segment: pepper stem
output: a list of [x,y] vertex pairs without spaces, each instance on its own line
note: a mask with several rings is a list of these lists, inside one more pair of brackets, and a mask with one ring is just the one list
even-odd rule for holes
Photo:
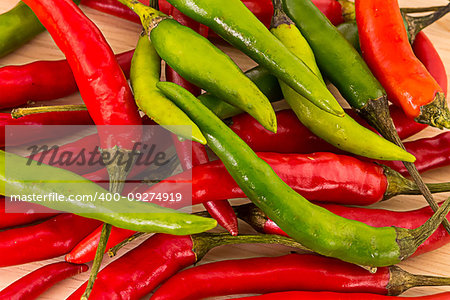
[[150,233],[138,232],[121,242],[108,250],[108,253],[109,257],[114,257],[121,248],[122,248],[136,239],[144,235],[148,235]]
[[404,17],[408,24],[408,32],[410,36],[410,41],[412,44],[416,36],[419,32],[428,26],[440,19],[448,13],[450,12],[450,4],[446,5],[448,6],[443,6],[433,13],[425,16],[415,17],[409,16],[405,14]]
[[104,223],[103,225],[99,242],[96,252],[95,259],[94,259],[90,275],[85,292],[84,293],[81,298],[81,300],[88,300],[98,273],[103,259],[104,253],[106,249],[106,246],[111,230],[112,225]]
[[421,275],[412,274],[396,266],[389,267],[390,275],[390,279],[387,288],[389,296],[396,296],[401,294],[407,290],[414,287],[425,286],[446,286],[450,285],[450,278],[446,277],[431,276]]
[[159,22],[170,17],[152,7],[147,6],[141,3],[137,0],[117,0],[128,7],[140,17],[142,25],[143,25],[145,33],[148,34],[151,30],[157,26]]
[[437,11],[445,7],[446,6],[431,6],[429,7],[405,7],[401,8],[402,13],[419,13],[432,12]]
[[[417,185],[412,181],[404,177],[396,171],[386,166],[382,166],[386,177],[388,182],[388,186],[385,194],[382,201],[387,200],[397,195],[420,195],[421,192]],[[450,182],[446,182],[444,183],[427,183],[426,185],[431,193],[441,193],[450,191]]]
[[415,120],[419,123],[427,124],[431,126],[436,127],[440,129],[446,128],[450,129],[450,112],[447,105],[445,94],[441,92],[437,92],[435,96],[434,100],[430,103],[420,108],[421,111],[419,116]]
[[241,244],[277,244],[291,247],[296,248],[300,250],[311,252],[311,250],[307,248],[298,242],[290,238],[284,237],[282,236],[265,234],[261,235],[244,235],[232,236],[227,233],[201,233],[199,234],[192,235],[193,245],[193,249],[197,256],[197,260],[199,260],[210,250],[216,247],[224,245]]
[[[361,110],[357,112],[374,127],[384,137],[397,145],[403,149],[406,150],[396,130],[391,117],[390,117],[387,97],[384,96],[377,99],[368,101],[367,105]],[[417,169],[413,163],[407,162],[402,162],[412,177],[417,186],[434,212],[438,211],[439,207],[435,201],[430,191],[424,182]],[[443,218],[443,224],[446,230],[450,233],[450,222],[445,218]]]
[[16,119],[29,115],[43,113],[55,112],[78,111],[83,111],[87,110],[86,106],[83,104],[79,105],[68,105],[46,106],[37,107],[21,108],[17,108],[12,110],[11,113],[12,118]]
[[403,260],[412,255],[423,242],[424,242],[437,230],[441,223],[445,220],[447,215],[450,211],[450,196],[433,215],[433,216],[426,221],[423,225],[415,229],[408,229],[395,227],[397,234],[397,242],[399,246],[400,252],[400,260]]

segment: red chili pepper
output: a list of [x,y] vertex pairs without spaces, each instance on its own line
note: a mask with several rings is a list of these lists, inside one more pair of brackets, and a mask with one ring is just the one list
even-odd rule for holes
[[[25,116],[18,119],[13,119],[9,113],[0,113],[0,147],[5,147],[5,127],[9,125],[25,125],[34,126],[30,128],[38,128],[44,125],[89,125],[93,124],[92,119],[87,111],[69,111],[65,112],[52,112],[36,114]],[[21,145],[35,141],[53,138],[59,134],[67,135],[69,130],[66,126],[65,128],[56,128],[52,131],[48,130],[42,131],[40,135],[36,135],[36,131],[30,130],[32,131],[21,130],[19,136],[8,136],[8,146],[16,146]]]
[[[415,164],[417,168],[421,173],[433,169],[450,165],[450,132],[445,132],[430,138],[424,138],[409,142],[404,143],[405,146],[408,152],[415,156],[417,160]],[[408,172],[402,163],[394,161],[390,162],[382,161],[382,163],[390,167],[405,176],[407,176]]]
[[[198,143],[184,143],[178,140],[178,139],[175,135],[173,139],[183,170],[187,170],[197,165],[209,162],[209,159],[204,146]],[[206,209],[210,214],[219,224],[233,235],[238,235],[238,222],[232,207],[227,200],[219,200],[217,201],[210,201],[203,204]],[[166,79],[179,85],[191,92],[192,94],[197,96],[201,94],[201,89],[187,81],[167,64],[166,65]],[[173,16],[173,18],[183,25],[189,27],[197,32],[201,32],[201,24],[186,16],[171,5],[169,14]],[[185,149],[191,145],[192,145],[192,149]]]
[[332,24],[336,26],[344,22],[344,19],[342,13],[342,7],[340,3],[338,1],[334,0],[312,0],[312,1],[326,17],[330,20]]
[[[276,135],[263,127],[253,118],[247,114],[242,114],[232,118],[232,125],[229,127],[244,140],[253,150],[261,152],[296,153],[329,152],[340,153],[345,153],[341,150],[336,148],[318,137],[302,124],[301,124],[296,116],[292,111],[288,109],[276,112],[278,128]],[[391,114],[399,134],[402,139],[406,138],[426,128],[426,125],[416,123],[405,116],[402,110],[392,105],[390,108]],[[369,126],[350,111],[346,110],[346,112],[351,114],[356,120],[365,126]]]
[[60,262],[58,263],[50,264],[40,268],[26,275],[0,291],[0,299],[8,299],[12,300],[17,299],[25,299],[29,300],[36,299],[38,296],[58,282],[88,270],[88,265],[77,265],[64,262]]
[[[27,209],[25,213],[6,213],[5,208],[6,210],[5,203],[5,197],[1,195],[0,200],[0,229],[2,229],[16,226],[29,224],[37,221],[47,219],[59,214],[57,213],[37,213],[30,208],[36,205],[36,210],[40,210],[38,205],[31,203],[27,203]],[[21,203],[17,203],[18,205],[23,204]]]
[[[88,109],[90,114],[96,125],[143,125],[129,85],[123,73],[118,64],[113,52],[100,31],[92,21],[88,19],[78,7],[71,0],[25,0],[24,2],[30,7],[53,38],[55,42],[65,55],[70,66],[84,102]],[[129,150],[133,149],[134,142],[140,140],[141,132],[137,130],[126,130],[122,129],[120,133],[116,132],[112,134],[108,130],[100,132],[103,151],[114,151],[115,147]]]
[[[371,226],[376,227],[396,226],[411,229],[421,227],[419,226],[434,214],[430,207],[425,207],[420,209],[409,211],[393,211],[381,209],[371,209],[359,207],[349,207],[331,204],[317,204],[334,213],[348,219],[359,221]],[[271,220],[267,218],[261,210],[252,204],[246,204],[237,207],[236,211],[239,218],[245,221],[255,229],[260,232],[269,234],[273,234],[287,236],[285,232],[279,228],[277,224]],[[420,246],[413,255],[414,256],[433,251],[449,243],[450,238],[443,226],[440,226],[433,235]]]
[[295,290],[310,291],[326,291],[356,293],[371,293],[385,295],[399,295],[410,288],[418,286],[441,286],[449,284],[450,278],[413,275],[395,266],[378,268],[376,273],[372,274],[358,266],[335,259],[311,254],[290,254],[278,257],[267,257],[231,260],[215,262],[198,266],[179,272],[164,283],[153,295],[150,299],[155,300],[185,300],[242,294],[262,294]]
[[[367,300],[398,299],[398,297],[392,296],[388,296],[365,293],[346,293],[324,292],[310,292],[295,291],[291,292],[287,292],[275,293],[252,297],[234,298],[241,300],[293,300],[304,299],[327,300],[358,300],[362,299]],[[410,299],[433,300],[446,300],[450,298],[450,293],[446,292],[447,293],[442,293],[433,295],[414,297],[404,297],[404,299]]]
[[39,224],[31,226],[7,230],[0,233],[0,253],[3,253],[0,257],[0,267],[16,265],[56,257],[68,253],[74,246],[101,224],[99,221],[80,217],[72,214],[62,214]]
[[401,107],[409,117],[419,122],[424,123],[440,128],[446,127],[450,128],[450,112],[447,107],[444,91],[415,55],[412,50],[405,28],[397,0],[357,0],[355,4],[356,20],[358,24],[360,44],[363,56],[374,74],[386,90],[389,100]]
[[[135,248],[130,251],[108,265],[99,273],[91,295],[92,299],[140,299],[154,289],[160,284],[182,269],[191,265],[201,260],[208,251],[215,247],[229,244],[254,243],[279,243],[263,235],[249,236],[241,235],[234,237],[227,234],[200,234],[189,236],[176,236],[164,234],[155,234]],[[69,296],[68,300],[79,300],[87,284],[85,283]]]
[[[115,16],[131,21],[138,24],[141,24],[140,19],[135,13],[126,6],[122,4],[116,0],[81,0],[80,4],[84,5],[96,10]],[[149,0],[140,0],[138,1],[146,5],[149,5]]]
[[[260,158],[267,162],[282,180],[296,191],[309,200],[361,206],[368,205],[384,200],[400,194],[421,194],[415,184],[394,171],[371,162],[362,161],[350,156],[338,155],[331,153],[321,152],[303,155],[299,154],[257,153]],[[194,167],[191,173],[182,173],[172,176],[148,189],[147,193],[171,193],[184,192],[178,189],[183,185],[173,183],[186,182],[192,173],[192,203],[202,202],[223,199],[228,199],[246,197],[244,193],[229,174],[221,160],[212,162]],[[446,183],[428,185],[432,192],[444,192],[449,191],[450,185]]]
[[423,31],[422,31],[417,34],[413,44],[413,49],[414,53],[418,59],[422,62],[429,72],[438,83],[441,88],[445,94],[447,94],[448,82],[448,78],[446,72],[445,67],[439,54],[435,48],[430,40]]
[[[57,61],[39,61],[28,64],[17,66],[7,66],[0,68],[0,108],[18,107],[32,101],[39,101],[52,100],[64,97],[74,93],[78,90],[72,71],[66,59]],[[116,55],[119,64],[128,79],[129,76],[131,60],[134,50]]]

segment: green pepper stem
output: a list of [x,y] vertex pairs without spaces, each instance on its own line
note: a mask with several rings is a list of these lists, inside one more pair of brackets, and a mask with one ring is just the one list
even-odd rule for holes
[[228,233],[202,233],[198,234],[192,235],[192,239],[194,242],[194,251],[196,254],[199,261],[209,250],[218,246],[237,244],[277,244],[291,247],[296,248],[300,250],[311,252],[311,250],[307,248],[300,243],[290,238],[282,236],[268,234],[256,235],[244,235],[232,236]]
[[446,5],[448,6],[443,6],[433,13],[425,16],[415,17],[409,16],[405,14],[404,17],[408,24],[408,31],[410,35],[410,42],[413,43],[415,38],[418,33],[428,26],[440,19],[448,13],[450,12],[450,4]]
[[[128,7],[140,17],[142,25],[143,25],[145,33],[147,34],[162,20],[169,17],[168,16],[152,7],[147,6],[141,3],[137,0],[116,0]],[[152,2],[152,6],[154,6],[154,2]]]
[[121,242],[108,250],[108,253],[109,257],[114,257],[121,248],[122,248],[131,242],[140,237],[145,235],[149,235],[149,233],[139,232],[135,233],[135,234]]
[[432,12],[437,11],[445,7],[446,6],[431,6],[429,7],[402,7],[401,9],[402,13],[419,13]]
[[86,106],[83,104],[79,105],[68,105],[46,106],[37,107],[23,108],[17,108],[12,110],[11,113],[12,118],[16,119],[19,118],[29,115],[43,113],[55,112],[76,111],[83,111],[87,110]]
[[104,223],[102,229],[101,234],[94,261],[92,267],[90,275],[85,292],[84,293],[81,298],[81,300],[88,300],[98,273],[102,262],[107,243],[111,231],[112,225]]

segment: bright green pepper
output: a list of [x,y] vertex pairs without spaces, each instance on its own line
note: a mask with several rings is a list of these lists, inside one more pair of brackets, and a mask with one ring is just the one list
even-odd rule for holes
[[[277,79],[275,76],[271,75],[269,71],[259,66],[256,67],[245,72],[245,75],[252,80],[259,89],[269,100],[271,102],[277,101],[283,99],[283,95]],[[244,112],[239,108],[222,101],[218,98],[211,94],[207,93],[199,96],[198,98],[201,102],[216,114],[219,118],[223,119],[228,118]]]
[[230,174],[252,202],[265,212],[267,216],[275,222],[291,237],[309,249],[322,255],[329,256],[360,265],[377,267],[394,265],[414,253],[417,247],[435,231],[450,210],[450,197],[441,207],[439,211],[421,227],[412,230],[403,228],[391,227],[375,228],[360,222],[344,219],[308,201],[293,190],[280,179],[269,165],[258,157],[240,138],[197,99],[187,91],[174,83],[166,82],[161,82],[156,85],[178,106],[190,116],[202,131],[207,140],[209,146],[224,164]]
[[[100,195],[111,196],[109,192],[96,184],[72,172],[46,165],[40,165],[35,161],[28,165],[28,159],[13,154],[0,151],[0,194],[7,196],[16,195],[47,195],[52,192],[64,196],[64,201],[55,201],[35,202],[52,209],[70,212],[89,218],[100,220],[118,227],[141,232],[158,232],[179,235],[184,235],[202,232],[213,228],[217,225],[215,220],[177,212],[173,210],[161,207],[155,204],[136,201],[130,201],[125,197],[121,197],[119,201],[100,201]],[[69,196],[73,197],[79,195],[89,195],[98,197],[96,201],[69,201]],[[6,165],[15,167],[6,170]]]
[[265,96],[228,56],[215,46],[208,40],[189,28],[168,17],[155,9],[146,6],[137,1],[131,0],[118,0],[123,4],[128,5],[139,15],[146,31],[149,35],[151,41],[159,56],[163,59],[182,77],[227,102],[238,107],[247,112],[260,122],[267,129],[276,133],[276,118],[272,106]]
[[332,114],[343,116],[344,112],[330,92],[322,85],[320,81],[304,63],[283,46],[251,12],[240,0],[229,0],[225,2],[205,0],[168,0],[169,3],[188,16],[197,21],[206,25],[231,44],[242,51],[279,78],[320,108]]
[[[161,65],[161,60],[147,36],[144,35],[140,37],[135,51],[132,60],[130,72],[130,79],[137,105],[144,113],[157,123],[180,136],[204,144],[206,143],[205,139],[196,125],[191,121],[187,115],[162,94],[156,87],[156,83],[160,81]],[[187,125],[191,126],[192,130],[187,127],[178,125]]]
[[[33,12],[25,3],[19,2],[14,8],[7,12],[0,15],[0,58],[19,48],[32,39],[38,34],[46,30],[45,29]],[[79,4],[80,0],[74,0],[75,4]]]
[[[386,140],[370,130],[360,125],[347,114],[343,117],[339,117],[328,115],[305,99],[304,97],[297,93],[282,81],[280,81],[280,85],[286,100],[296,114],[301,123],[309,129],[316,135],[338,148],[351,153],[375,159],[392,160],[415,161],[414,156],[410,154],[403,149]],[[300,32],[290,19],[286,16],[279,6],[275,5],[275,13],[272,22],[272,27],[271,32],[294,54],[303,60],[322,82],[325,87],[325,84],[315,61],[315,57],[307,42]],[[277,4],[279,1],[273,1]]]

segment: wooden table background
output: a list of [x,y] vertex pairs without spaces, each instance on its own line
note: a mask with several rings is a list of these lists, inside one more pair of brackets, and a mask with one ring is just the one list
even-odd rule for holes
[[[116,53],[128,50],[135,47],[141,27],[136,24],[81,6],[83,10],[99,27]],[[41,34],[32,41],[12,54],[0,59],[0,67],[15,64],[22,64],[38,60],[63,59],[63,55],[54,43],[49,34],[46,32]],[[444,276],[450,276],[450,244],[437,250],[406,261],[399,265],[408,271],[420,274],[430,274]],[[201,264],[217,260],[267,256],[276,256],[286,254],[292,249],[280,246],[251,245],[221,247],[214,249],[202,260]],[[425,30],[427,34],[434,43],[446,66],[448,72],[450,68],[450,17],[448,16]],[[46,264],[63,260],[63,257],[48,260],[0,269],[0,290],[22,276]],[[63,299],[82,284],[88,278],[88,273],[84,273],[61,282],[42,295],[39,299]],[[373,207],[397,210],[408,210],[422,207],[426,204],[424,199],[418,196],[399,196],[385,203],[374,205]],[[256,64],[240,52],[223,44],[219,44],[236,62],[244,71],[252,67]],[[450,181],[450,167],[424,173],[424,178],[429,182]],[[407,296],[415,296],[431,294],[443,291],[450,291],[450,287],[440,287],[434,288],[413,288],[402,295]],[[420,6],[443,5],[449,2],[442,0],[400,0],[401,6]],[[12,8],[19,1],[15,0],[0,0],[0,14]],[[57,101],[61,103],[80,103],[81,99],[78,93]],[[438,134],[440,130],[428,129],[413,137],[413,139]],[[240,222],[240,230],[244,233],[254,232],[245,224]],[[128,250],[122,250],[116,258],[105,258],[104,266],[122,255]],[[450,195],[450,193],[437,195],[436,200],[442,200]],[[143,240],[136,242],[128,247],[129,249]],[[230,297],[219,298],[224,300]]]

